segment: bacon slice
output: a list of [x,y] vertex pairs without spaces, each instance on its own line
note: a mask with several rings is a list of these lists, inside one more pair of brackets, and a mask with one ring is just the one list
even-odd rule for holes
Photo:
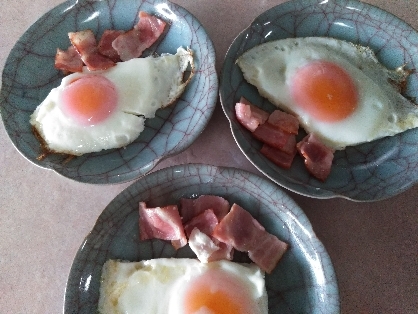
[[99,53],[109,58],[113,61],[116,62],[120,61],[120,58],[118,52],[113,48],[112,43],[117,37],[121,35],[126,32],[119,30],[105,30],[101,37],[101,38],[98,45],[98,49]]
[[289,169],[290,168],[292,164],[297,151],[296,148],[296,139],[293,148],[294,149],[293,153],[288,153],[280,149],[275,148],[270,146],[266,144],[263,145],[260,151],[263,155],[275,164],[285,169]]
[[234,249],[232,245],[224,243],[213,237],[211,237],[212,241],[219,247],[219,249],[212,253],[208,259],[209,262],[213,261],[224,260],[232,260],[233,258]]
[[140,240],[145,240],[155,238],[165,240],[171,240],[172,245],[177,249],[186,245],[187,242],[177,205],[170,205],[163,207],[148,208],[145,202],[139,202],[139,220]]
[[183,221],[185,224],[191,220],[194,217],[200,214],[206,210],[211,209],[214,213],[219,221],[225,217],[229,211],[230,207],[229,202],[223,198],[219,196],[211,195],[202,195],[195,199],[190,199],[182,198],[180,201],[180,210]]
[[221,242],[214,238],[209,236],[203,232],[201,232],[198,228],[194,228],[190,234],[189,241],[189,245],[192,250],[200,261],[205,263],[224,259],[228,260],[232,260],[233,256],[233,247],[225,243]]
[[77,32],[72,32],[68,33],[69,38],[72,44],[75,48],[79,54],[82,60],[89,70],[93,71],[98,70],[105,70],[114,66],[115,64],[112,60],[102,55],[98,51],[97,42],[94,33],[90,30],[85,30]]
[[186,235],[189,237],[189,245],[195,253],[200,261],[207,262],[225,259],[232,260],[233,256],[233,247],[212,237],[212,234],[214,229],[218,223],[218,219],[212,209],[208,209],[200,214],[192,218],[184,227]]
[[287,113],[280,110],[274,110],[269,116],[267,121],[272,125],[273,125],[285,132],[286,132],[297,135],[298,134],[299,126],[299,122],[297,118],[293,115]]
[[218,223],[218,219],[212,209],[208,209],[193,218],[188,222],[188,223],[184,225],[184,229],[187,236],[189,237],[193,229],[197,228],[198,229],[202,232],[209,236],[213,234],[212,233],[215,227]]
[[256,263],[260,268],[264,270],[268,273],[271,273],[278,263],[288,248],[288,244],[280,240],[272,234],[266,233],[265,236],[260,237],[257,245],[253,249],[248,251],[248,255],[250,259]]
[[71,46],[66,50],[57,49],[57,52],[55,58],[55,68],[56,68],[65,72],[82,72],[82,69],[84,65],[82,60],[76,49],[72,46]]
[[235,203],[228,214],[215,228],[213,234],[215,238],[223,242],[231,245],[238,251],[248,252],[250,259],[258,265],[262,269],[270,274],[289,246],[284,242],[280,241],[277,237],[267,232],[261,224],[251,216],[251,214]]
[[282,151],[287,154],[295,156],[293,155],[295,155],[297,151],[296,146],[296,135],[292,134],[291,134],[288,139],[288,140],[285,145],[281,148],[281,152]]
[[122,61],[126,61],[141,56],[144,50],[148,48],[154,44],[164,31],[166,24],[166,22],[141,10],[139,13],[139,22],[134,27],[134,28],[117,37],[112,43],[112,47],[117,51]]
[[297,149],[301,156],[305,157],[305,165],[308,170],[313,176],[324,182],[329,175],[331,171],[332,162],[334,157],[334,151],[326,146],[318,139],[312,134],[309,134],[301,140],[297,145]]
[[235,104],[235,111],[237,119],[240,123],[242,125],[246,128],[252,132],[254,132],[257,127],[262,124],[268,119],[269,115],[267,112],[250,103],[250,102],[243,97],[241,97],[240,102]]
[[266,123],[259,125],[253,133],[252,133],[255,138],[264,143],[276,148],[282,149],[288,142],[292,134],[285,132],[278,128],[268,122],[264,122]]
[[212,240],[208,235],[203,232],[201,232],[198,228],[194,228],[190,234],[189,241],[189,245],[192,250],[196,255],[199,260],[204,263],[208,262],[211,255],[215,252],[220,249]]

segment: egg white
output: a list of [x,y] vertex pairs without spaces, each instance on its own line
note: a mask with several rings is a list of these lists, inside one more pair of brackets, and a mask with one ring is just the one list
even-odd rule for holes
[[[250,49],[237,59],[237,64],[241,69],[246,80],[257,88],[260,94],[282,110],[295,114],[299,119],[301,125],[307,132],[316,134],[324,144],[334,149],[343,149],[347,146],[355,145],[387,136],[393,135],[418,126],[418,107],[400,94],[390,81],[399,82],[405,79],[407,75],[405,71],[392,71],[387,69],[379,63],[373,52],[369,48],[358,46],[338,39],[315,37],[306,38],[292,38],[268,42]],[[302,109],[293,101],[290,91],[290,83],[293,76],[298,69],[315,60],[330,61],[344,68],[354,81],[359,93],[359,105],[353,114],[342,120],[335,122],[324,122],[315,119]]]
[[210,263],[200,263],[197,259],[178,258],[162,258],[136,262],[122,262],[114,260],[109,260],[103,265],[98,309],[100,314],[121,313],[183,314],[182,299],[186,290],[190,288],[189,283],[212,269],[220,269],[228,274],[239,277],[248,290],[253,301],[259,304],[259,312],[254,314],[261,314],[268,313],[267,302],[267,294],[265,289],[264,272],[254,264],[240,264],[224,260]]
[[[60,85],[52,90],[43,102],[39,105],[31,116],[30,122],[45,142],[47,148],[53,152],[80,155],[105,149],[124,147],[134,141],[144,129],[145,118],[153,118],[157,109],[165,107],[173,103],[182,93],[193,75],[193,56],[191,51],[180,47],[175,55],[165,54],[158,57],[137,58],[124,62],[117,63],[115,67],[102,71],[89,71],[85,66],[82,73],[74,73],[63,78]],[[108,79],[113,83],[118,94],[118,101],[116,110],[105,120],[93,125],[80,125],[71,117],[65,115],[60,106],[60,101],[63,89],[78,78],[91,74],[100,75]],[[192,75],[184,82],[183,75],[190,63],[192,67]]]

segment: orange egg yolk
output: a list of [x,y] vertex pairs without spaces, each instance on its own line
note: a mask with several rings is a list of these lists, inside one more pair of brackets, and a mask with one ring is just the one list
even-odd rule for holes
[[212,270],[207,273],[194,280],[185,294],[184,303],[185,314],[192,314],[204,310],[210,311],[210,313],[223,314],[246,314],[255,313],[254,306],[249,293],[241,279],[219,270]]
[[314,61],[304,66],[297,70],[291,81],[291,96],[298,106],[314,118],[321,121],[332,122],[343,120],[352,114],[358,106],[358,90],[353,80],[347,72],[341,67],[334,63],[326,61]]
[[94,125],[108,118],[116,108],[118,97],[116,89],[114,85],[111,81],[104,77],[96,75],[88,75],[74,81],[64,88],[61,99],[62,108],[65,114],[75,120],[78,124],[85,125]]

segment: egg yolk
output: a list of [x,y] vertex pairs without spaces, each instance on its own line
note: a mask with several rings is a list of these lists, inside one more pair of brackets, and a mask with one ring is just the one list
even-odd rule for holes
[[219,270],[212,270],[199,277],[191,283],[189,288],[185,295],[184,302],[184,314],[202,313],[225,314],[246,314],[255,313],[254,306],[251,302],[251,297],[244,283],[242,283],[242,279],[236,277]]
[[308,113],[315,119],[327,122],[334,122],[342,120],[351,115],[355,110],[358,104],[358,93],[357,88],[353,80],[347,72],[340,66],[331,62],[325,61],[314,61],[304,66],[297,70],[291,81],[291,94],[293,99],[300,108]]
[[96,75],[89,75],[78,79],[70,83],[62,92],[61,102],[64,113],[72,118],[78,123],[82,125],[94,125],[108,118],[116,108],[118,96],[115,86],[111,81],[104,77]]

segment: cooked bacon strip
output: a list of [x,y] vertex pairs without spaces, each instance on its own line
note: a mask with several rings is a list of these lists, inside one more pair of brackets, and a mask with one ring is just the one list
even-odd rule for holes
[[94,33],[90,30],[84,30],[77,32],[72,32],[68,33],[69,38],[72,44],[80,55],[82,60],[89,70],[93,71],[96,70],[105,70],[115,65],[113,61],[106,57],[102,55],[98,52],[97,44]]
[[250,102],[243,97],[241,97],[240,102],[235,104],[235,111],[237,119],[240,123],[242,125],[246,128],[252,132],[254,132],[257,127],[262,124],[268,119],[269,115],[267,112],[250,103]]
[[171,240],[173,246],[177,249],[186,245],[187,242],[177,205],[170,205],[163,207],[148,208],[145,202],[139,202],[139,220],[140,240],[145,240],[155,238],[165,240]]
[[299,122],[297,118],[293,115],[287,113],[280,110],[276,110],[272,112],[268,118],[268,123],[277,127],[283,131],[293,134],[297,135],[298,134],[299,126]]
[[187,236],[191,236],[190,235],[193,229],[197,228],[198,229],[202,232],[209,236],[213,234],[212,233],[215,227],[218,223],[218,219],[212,209],[208,209],[193,218],[190,221],[184,225],[184,229]]
[[183,221],[183,223],[187,223],[194,217],[209,209],[213,210],[219,222],[227,214],[230,208],[229,202],[223,198],[219,196],[211,195],[202,195],[195,199],[190,199],[182,198],[180,201],[180,210]]
[[278,128],[268,122],[264,122],[266,123],[259,125],[253,133],[252,133],[255,138],[268,145],[277,148],[282,149],[288,142],[292,134],[285,132]]
[[248,252],[250,258],[254,262],[262,269],[270,274],[289,246],[273,235],[267,232],[261,224],[251,216],[251,214],[235,203],[228,214],[215,228],[213,235],[216,239],[231,245],[238,251]]
[[297,151],[296,150],[296,141],[294,146],[294,152],[292,153],[288,153],[280,149],[275,148],[270,146],[266,144],[263,145],[260,151],[264,156],[277,165],[285,169],[289,169],[291,166]]
[[84,65],[79,54],[73,46],[71,46],[66,50],[57,49],[57,52],[55,58],[55,68],[56,68],[65,72],[82,72],[82,69]]
[[99,53],[109,58],[113,61],[116,62],[120,61],[120,58],[118,52],[113,48],[112,43],[117,37],[124,33],[124,31],[120,30],[105,30],[101,37],[101,38],[98,45],[98,49]]
[[122,61],[126,61],[135,58],[140,57],[144,50],[148,48],[153,44],[154,44],[164,31],[166,24],[166,22],[141,10],[139,13],[139,22],[134,27],[134,28],[119,36],[113,41],[112,46],[118,53]]
[[297,149],[301,156],[305,157],[305,165],[308,170],[313,176],[324,182],[329,175],[331,171],[332,162],[334,157],[334,151],[326,146],[318,139],[311,133],[304,138],[297,145]]

